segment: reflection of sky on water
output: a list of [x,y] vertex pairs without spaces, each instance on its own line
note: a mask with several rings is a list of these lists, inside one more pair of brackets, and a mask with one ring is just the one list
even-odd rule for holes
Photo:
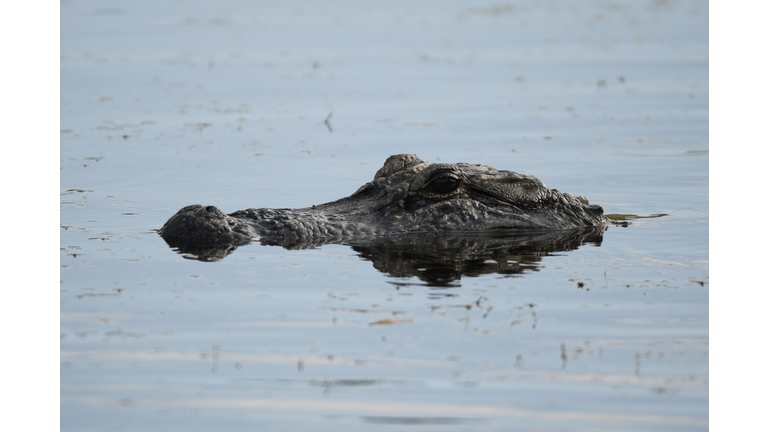
[[[124,429],[289,429],[380,430],[417,424],[421,430],[455,426],[498,430],[577,426],[640,430],[703,430],[708,417],[708,162],[708,11],[706,2],[663,2],[369,3],[134,2],[107,6],[92,1],[61,4],[61,430]],[[507,276],[494,272],[461,278],[453,287],[431,287],[415,276],[383,274],[351,247],[336,245],[297,251],[254,245],[242,247],[218,263],[183,260],[152,232],[179,208],[192,203],[213,204],[228,212],[251,207],[303,207],[344,197],[372,178],[387,156],[414,152],[427,161],[479,163],[537,176],[552,188],[584,196],[613,214],[665,217],[635,219],[629,228],[609,228],[600,247],[590,245],[544,257],[533,272]]]

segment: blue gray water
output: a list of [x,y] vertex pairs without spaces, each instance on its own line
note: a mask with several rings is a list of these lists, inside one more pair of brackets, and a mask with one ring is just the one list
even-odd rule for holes
[[[707,430],[709,412],[708,5],[697,1],[600,2],[333,2],[143,1],[127,2],[67,1],[61,3],[61,430],[511,430]],[[629,228],[610,227],[599,246],[592,244],[544,258],[522,274],[465,276],[446,287],[430,286],[418,277],[397,277],[381,272],[349,246],[331,245],[305,251],[249,244],[218,262],[200,262],[175,253],[154,231],[183,205],[212,204],[227,212],[253,207],[303,207],[345,197],[370,180],[389,154],[414,153],[427,161],[478,163],[537,176],[551,188],[587,197],[611,214],[639,216]]]

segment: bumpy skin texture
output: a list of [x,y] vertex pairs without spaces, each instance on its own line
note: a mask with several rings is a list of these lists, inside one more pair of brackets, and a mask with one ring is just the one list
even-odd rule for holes
[[179,244],[216,244],[241,245],[258,239],[264,244],[279,245],[292,249],[312,247],[329,243],[338,243],[378,235],[437,232],[446,233],[534,230],[561,230],[588,227],[608,226],[609,222],[599,205],[589,205],[587,199],[547,188],[538,178],[485,166],[462,163],[450,164],[424,162],[415,155],[403,154],[390,156],[372,180],[350,196],[333,202],[301,209],[247,209],[227,215],[212,206],[191,205],[182,209],[169,219],[159,232],[167,241]]

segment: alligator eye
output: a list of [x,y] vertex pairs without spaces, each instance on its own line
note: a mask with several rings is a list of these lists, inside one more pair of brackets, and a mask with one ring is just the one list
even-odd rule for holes
[[427,189],[431,192],[439,194],[445,194],[450,193],[456,190],[460,186],[461,182],[459,178],[455,175],[450,173],[445,173],[440,175],[430,182]]

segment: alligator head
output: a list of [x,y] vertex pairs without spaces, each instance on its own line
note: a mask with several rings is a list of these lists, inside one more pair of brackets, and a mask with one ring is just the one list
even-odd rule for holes
[[301,209],[249,209],[227,214],[212,206],[191,205],[183,208],[167,221],[158,233],[172,246],[184,246],[188,248],[209,248],[213,245],[224,250],[257,240],[263,244],[278,245],[292,249],[313,247],[324,244],[348,242],[373,236],[415,233],[472,233],[531,230],[560,230],[606,226],[610,223],[599,205],[590,205],[587,199],[547,188],[538,178],[486,166],[463,163],[426,163],[414,155],[402,154],[389,157],[372,181],[362,186],[351,196],[336,201]]

